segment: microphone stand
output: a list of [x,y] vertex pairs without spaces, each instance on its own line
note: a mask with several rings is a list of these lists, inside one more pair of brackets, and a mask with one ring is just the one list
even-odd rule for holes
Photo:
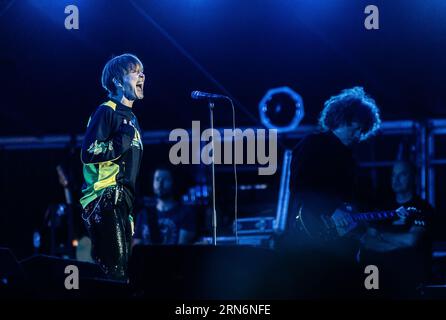
[[212,219],[213,237],[213,245],[216,246],[217,244],[217,215],[216,211],[215,190],[215,156],[214,133],[214,122],[213,115],[214,103],[213,101],[209,99],[208,104],[210,111],[211,134],[212,140],[212,205],[213,215]]

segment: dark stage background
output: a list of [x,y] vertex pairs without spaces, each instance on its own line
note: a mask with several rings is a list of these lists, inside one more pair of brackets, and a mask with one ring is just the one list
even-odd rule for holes
[[[100,75],[105,62],[114,55],[129,52],[136,54],[144,63],[146,76],[145,99],[134,106],[143,130],[190,129],[192,119],[208,124],[208,111],[205,105],[190,100],[190,92],[195,89],[230,94],[236,101],[237,127],[261,127],[257,104],[269,87],[288,86],[303,96],[305,108],[304,124],[314,124],[325,100],[342,89],[358,85],[363,86],[378,102],[384,120],[446,118],[444,79],[446,72],[446,0],[417,1],[413,0],[372,1],[322,0],[157,0],[120,1],[116,0],[0,0],[0,137],[83,134],[89,114],[107,97],[100,84]],[[0,150],[1,175],[0,244],[12,248],[19,258],[32,254],[32,232],[42,224],[44,213],[49,204],[63,202],[63,191],[58,182],[55,168],[60,162],[71,168],[71,177],[75,187],[80,187],[81,178],[79,150],[67,148],[57,150]],[[140,194],[150,194],[150,174],[155,164],[168,161],[168,144],[146,146],[140,182]],[[64,7],[70,4],[78,5],[80,13],[80,30],[64,29]],[[380,29],[369,31],[364,28],[364,8],[371,3],[380,9]],[[230,108],[216,109],[216,125],[220,127],[232,126]],[[196,183],[197,168],[186,167],[187,182]],[[386,179],[390,170],[383,169],[380,185],[388,194],[389,188]],[[395,149],[382,151],[389,160],[395,156]],[[441,199],[444,191],[440,182],[437,189],[437,199]],[[270,181],[276,185],[279,179],[280,167]],[[440,181],[446,170],[438,170],[436,180]],[[220,189],[232,190],[230,183]],[[444,143],[440,143],[436,150],[444,149]]]

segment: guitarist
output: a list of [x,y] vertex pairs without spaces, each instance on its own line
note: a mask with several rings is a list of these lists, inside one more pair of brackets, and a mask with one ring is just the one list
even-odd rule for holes
[[[375,264],[380,268],[384,286],[388,293],[395,297],[414,297],[415,289],[423,282],[427,280],[430,270],[431,246],[431,237],[430,232],[434,215],[434,209],[428,202],[422,199],[415,193],[416,177],[416,167],[409,161],[398,161],[393,165],[392,178],[392,187],[394,194],[394,202],[387,207],[391,209],[412,207],[419,210],[416,217],[405,215],[403,211],[398,218],[391,221],[377,223],[369,227],[363,237],[360,253],[361,262],[368,264]],[[424,223],[416,223],[415,219]]]
[[[291,224],[295,226],[296,218],[300,208],[308,221],[313,223],[313,230],[319,228],[323,230],[323,224],[320,215],[332,213],[344,203],[352,203],[354,199],[355,177],[356,167],[351,148],[356,144],[367,139],[377,131],[380,125],[379,111],[373,99],[368,96],[360,86],[350,89],[344,90],[339,94],[328,99],[325,103],[319,121],[321,131],[306,136],[295,148],[291,170],[290,190],[293,197],[289,216]],[[315,240],[310,234],[311,241]]]
[[[354,259],[357,247],[352,246],[342,238],[336,241],[324,241],[322,234],[324,230],[324,225],[320,215],[329,215],[346,202],[354,201],[355,175],[355,162],[351,151],[352,146],[367,139],[377,131],[380,125],[380,119],[379,110],[374,100],[366,94],[362,87],[355,87],[343,91],[327,100],[321,113],[319,121],[320,131],[307,136],[295,147],[291,169],[290,189],[291,197],[288,219],[289,232],[282,244],[286,250],[304,250],[313,255],[317,252],[320,256],[328,259],[341,257],[341,264],[345,263],[354,265]],[[307,223],[303,229],[298,220],[300,215]],[[324,276],[333,270],[322,271]],[[330,261],[325,264],[331,266],[335,264]]]

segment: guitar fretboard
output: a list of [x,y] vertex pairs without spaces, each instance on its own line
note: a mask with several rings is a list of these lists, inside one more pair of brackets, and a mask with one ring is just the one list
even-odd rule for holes
[[397,215],[395,211],[382,211],[378,212],[374,212],[362,213],[352,215],[352,217],[355,222],[364,221],[384,220],[393,218],[396,214]]

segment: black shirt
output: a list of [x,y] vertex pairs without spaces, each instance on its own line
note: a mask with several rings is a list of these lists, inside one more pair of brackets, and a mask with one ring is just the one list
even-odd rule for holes
[[323,222],[322,216],[329,216],[345,203],[352,203],[354,199],[354,192],[356,169],[356,165],[351,149],[343,144],[340,139],[331,132],[321,132],[308,135],[297,145],[294,151],[290,175],[290,199],[287,230],[280,244],[286,250],[308,250],[319,253],[327,257],[337,257],[347,264],[353,262],[357,248],[357,239],[348,237],[338,237],[335,230],[328,228]]
[[[401,258],[412,260],[412,261],[430,259],[432,244],[432,223],[434,216],[434,209],[428,202],[415,195],[411,200],[401,204],[394,202],[387,205],[387,210],[395,210],[402,206],[406,208],[415,208],[419,211],[414,214],[409,214],[403,225],[395,225],[394,222],[400,218],[397,216],[390,220],[375,222],[370,224],[370,226],[375,228],[380,232],[400,234],[408,233],[414,226],[419,227],[422,232],[421,238],[418,241],[413,247],[393,250],[391,253],[371,253],[365,250],[364,249],[365,255],[378,255],[385,260],[389,254],[389,259],[394,263],[401,261]],[[396,257],[400,257],[400,259],[396,259]]]
[[179,232],[182,228],[187,231],[195,233],[196,231],[196,215],[194,210],[189,206],[179,204],[166,211],[160,211],[154,206],[144,207],[138,214],[136,220],[136,226],[134,238],[142,240],[142,244],[156,244],[173,245],[178,244],[179,238]]
[[[434,209],[429,203],[418,196],[405,203],[401,204],[394,202],[387,206],[387,210],[395,210],[402,206],[406,208],[413,207],[420,211],[407,217],[403,225],[394,225],[393,222],[399,219],[398,216],[391,220],[377,222],[371,223],[371,227],[375,228],[380,232],[400,234],[408,233],[412,227],[417,226],[421,232],[421,236],[413,246],[394,250],[387,252],[379,252],[372,250],[361,248],[361,259],[363,263],[379,265],[385,273],[393,276],[393,281],[397,282],[404,283],[412,289],[419,283],[427,280],[430,276],[432,248],[432,222],[434,218]],[[422,221],[425,225],[420,225],[417,221]]]
[[355,162],[353,158],[351,149],[346,146],[331,132],[310,134],[302,140],[297,147],[294,153],[294,159],[292,165],[292,172],[293,186],[297,192],[304,192],[308,191],[319,192],[334,195],[340,198],[344,201],[351,201],[353,197],[353,193],[355,169]]
[[351,149],[346,146],[331,132],[324,132],[311,134],[304,138],[297,146],[293,154],[293,160],[291,166],[291,174],[290,189],[293,199],[294,204],[293,209],[298,204],[306,200],[316,206],[320,206],[317,211],[323,210],[327,214],[334,211],[339,205],[345,202],[352,202],[354,197],[353,190],[354,192],[356,166]]

